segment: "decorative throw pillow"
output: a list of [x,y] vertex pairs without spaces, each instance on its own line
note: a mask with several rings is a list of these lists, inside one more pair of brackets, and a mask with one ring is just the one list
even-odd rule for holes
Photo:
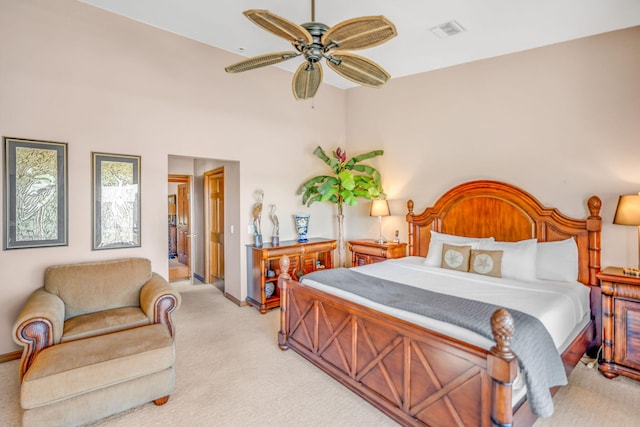
[[488,250],[502,250],[503,254],[501,268],[501,273],[502,277],[525,281],[536,281],[536,269],[537,239],[529,239],[515,242],[482,242],[479,249]]
[[445,243],[442,246],[442,254],[441,267],[443,268],[466,272],[469,272],[469,263],[471,248],[471,246],[458,246]]
[[497,250],[471,250],[470,259],[470,265],[469,272],[496,277],[502,277],[501,272],[502,256],[503,258],[503,251]]
[[573,237],[565,240],[549,242],[539,242],[537,246],[536,277],[542,280],[548,280],[568,282],[575,282],[578,278],[578,250],[576,242]]
[[490,242],[496,240],[492,237],[486,238],[472,238],[441,233],[431,230],[430,233],[431,234],[428,252],[424,262],[425,265],[433,267],[439,267],[442,259],[442,245],[445,243],[462,246],[465,245],[470,245],[474,249],[478,249],[481,241]]

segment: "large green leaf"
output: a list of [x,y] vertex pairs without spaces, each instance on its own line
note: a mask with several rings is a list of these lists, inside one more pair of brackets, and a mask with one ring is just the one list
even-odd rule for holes
[[353,191],[353,194],[358,197],[370,199],[370,192],[369,190],[359,189]]
[[338,187],[337,185],[337,180],[335,180],[336,182],[330,182],[328,181],[318,187],[318,192],[322,195],[329,193],[334,194]]
[[298,194],[301,194],[305,192],[309,188],[314,186],[319,183],[325,182],[327,180],[331,179],[335,179],[335,177],[323,175],[321,175],[312,178],[302,184],[298,191]]
[[320,159],[332,169],[334,173],[338,173],[340,169],[340,162],[335,158],[330,158],[322,148],[319,146],[314,150],[313,154]]
[[328,165],[329,165],[330,158],[326,155],[325,151],[319,146],[314,150],[313,154],[317,157],[321,159],[322,161]]
[[353,168],[355,164],[367,159],[383,155],[384,151],[382,150],[376,150],[356,156],[347,161],[345,167],[349,169]]
[[338,189],[335,187],[330,187],[325,193],[321,192],[321,201],[329,201],[338,193]]
[[354,189],[356,185],[355,180],[353,173],[349,172],[351,171],[341,171],[338,175],[340,182],[341,187],[342,187],[348,190],[352,190]]
[[318,201],[320,201],[321,197],[319,194],[317,194],[313,197],[308,199],[309,200],[305,203],[307,207],[311,206],[313,202]]
[[370,166],[364,165],[354,165],[353,170],[364,173],[372,177],[377,184],[378,185],[380,185],[381,178],[378,170]]
[[312,187],[305,191],[302,198],[302,203],[307,205],[309,200],[316,196],[320,197],[316,187]]
[[344,190],[340,192],[340,194],[344,202],[351,206],[357,204],[357,198],[353,193],[353,192],[346,190]]

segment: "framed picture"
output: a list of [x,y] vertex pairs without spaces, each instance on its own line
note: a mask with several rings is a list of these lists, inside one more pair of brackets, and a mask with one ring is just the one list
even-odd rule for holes
[[92,154],[93,196],[93,250],[140,247],[141,243],[141,230],[140,181],[141,157],[137,156],[101,153],[93,153]]
[[57,246],[67,246],[68,244],[67,143],[43,141],[3,137],[4,155],[3,226],[3,250]]

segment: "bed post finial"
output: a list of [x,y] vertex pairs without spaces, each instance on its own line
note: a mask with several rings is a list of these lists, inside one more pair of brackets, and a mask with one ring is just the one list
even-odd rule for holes
[[490,353],[487,358],[487,373],[492,378],[491,417],[492,426],[501,427],[512,426],[513,417],[512,398],[512,385],[517,373],[517,361],[515,356],[510,347],[514,332],[514,322],[512,317],[508,311],[502,307],[494,312],[491,318],[491,327],[496,345],[492,347]]
[[414,208],[414,204],[413,200],[409,199],[407,203],[408,213],[409,215],[413,215]]
[[288,350],[288,345],[286,344],[287,338],[286,311],[287,300],[288,296],[286,280],[290,280],[291,276],[287,273],[290,267],[290,261],[288,256],[284,255],[280,258],[279,263],[281,273],[278,277],[278,287],[280,290],[280,330],[278,333],[278,344],[281,350]]
[[506,309],[500,308],[494,312],[491,318],[491,327],[495,342],[497,345],[491,351],[503,358],[510,360],[515,357],[515,356],[510,347],[514,331],[514,322],[512,317]]
[[594,196],[590,197],[588,201],[588,207],[590,214],[591,217],[600,217],[600,211],[602,204],[602,202],[600,198],[594,195]]

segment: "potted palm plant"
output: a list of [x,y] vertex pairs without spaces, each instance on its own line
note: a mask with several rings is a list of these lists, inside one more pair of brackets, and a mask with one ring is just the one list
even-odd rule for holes
[[385,197],[381,183],[381,177],[379,171],[371,166],[361,164],[362,161],[383,155],[384,150],[375,150],[347,159],[345,151],[339,148],[332,152],[332,157],[328,156],[319,145],[312,153],[325,163],[331,169],[332,174],[313,177],[302,184],[298,191],[302,196],[302,201],[307,207],[317,201],[333,203],[337,205],[338,235],[338,266],[345,266],[344,224],[343,203],[354,207],[360,198],[371,200]]

